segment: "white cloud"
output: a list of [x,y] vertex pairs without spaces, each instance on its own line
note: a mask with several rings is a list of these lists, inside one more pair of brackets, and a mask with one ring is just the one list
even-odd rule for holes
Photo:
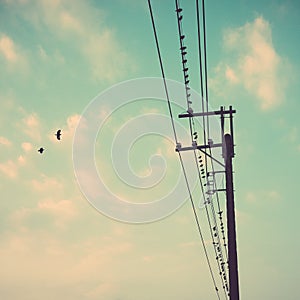
[[[71,200],[63,199],[57,200],[49,199],[45,199],[38,202],[36,206],[31,208],[23,207],[15,211],[11,214],[9,218],[12,223],[17,227],[21,228],[25,228],[29,223],[37,217],[41,217],[45,220],[48,220],[46,216],[51,218],[51,223],[55,228],[60,229],[65,229],[69,223],[71,221],[78,215],[78,211],[75,205]],[[42,229],[44,226],[43,222],[42,221],[40,225]],[[45,221],[46,226],[48,223]]]
[[2,35],[0,38],[0,51],[4,57],[8,62],[15,63],[18,61],[19,57],[16,51],[15,46],[15,45],[12,39],[6,35]]
[[11,160],[6,161],[8,162],[2,163],[0,165],[0,170],[3,174],[12,179],[16,178],[18,174],[18,167],[16,163]]
[[255,192],[247,192],[245,196],[245,199],[249,204],[254,205],[255,205],[272,202],[277,202],[281,200],[282,198],[280,193],[276,190],[260,190]]
[[40,45],[38,45],[38,53],[41,58],[41,59],[45,60],[48,59],[48,55],[45,49]]
[[224,83],[235,84],[235,86],[241,86],[247,90],[250,94],[254,95],[259,102],[261,110],[267,110],[280,105],[284,99],[284,94],[289,73],[287,61],[277,53],[272,41],[272,29],[270,24],[262,17],[258,17],[251,23],[247,23],[241,27],[226,30],[224,34],[224,43],[228,56],[226,60],[220,63],[216,70],[217,78],[213,79],[212,84],[214,89],[224,90]]
[[[14,179],[18,177],[20,167],[26,165],[27,161],[27,157],[24,155],[20,155],[12,159],[10,159],[2,163],[0,163],[0,172],[7,177],[11,179]],[[25,152],[31,151],[32,147],[33,146],[29,143],[22,143],[22,147]],[[5,144],[3,145],[10,146],[11,142],[4,138],[4,140],[0,139],[0,144]]]
[[73,137],[74,133],[79,121],[80,121],[81,117],[80,115],[76,114],[72,115],[67,118],[67,131],[68,129],[67,133],[68,135]]
[[[87,1],[81,1],[77,0],[69,1],[49,1],[43,0],[41,1],[32,1],[23,4],[22,9],[20,9],[21,17],[35,26],[39,31],[42,27],[50,31],[53,36],[61,41],[69,44],[67,45],[73,48],[75,52],[79,52],[87,63],[93,78],[97,80],[101,80],[114,81],[127,72],[133,69],[134,62],[126,52],[122,48],[114,30],[105,25],[105,14],[100,10],[95,8]],[[43,59],[49,56],[46,49],[43,45],[39,45],[39,56]]]
[[22,155],[20,155],[17,160],[20,166],[21,165],[25,165],[26,163],[26,158]]
[[63,200],[57,201],[50,199],[46,200],[45,200],[38,203],[38,208],[36,208],[40,211],[46,212],[53,215],[57,218],[56,225],[59,225],[66,222],[67,221],[74,218],[78,213],[76,208],[73,202],[69,200]]
[[19,173],[19,168],[25,165],[27,161],[26,157],[24,155],[20,155],[14,160],[9,160],[0,164],[0,172],[1,172],[7,177],[11,179],[14,179],[18,177]]
[[34,190],[40,192],[45,192],[50,193],[48,192],[57,193],[57,191],[61,191],[63,189],[63,185],[57,178],[53,178],[42,175],[42,179],[41,180],[37,180],[35,179],[31,180],[31,185]]
[[81,34],[83,33],[83,30],[79,20],[76,19],[71,13],[66,11],[62,11],[60,14],[60,21],[62,25],[63,28],[75,31],[76,33]]
[[275,190],[272,190],[267,193],[267,198],[268,196],[269,200],[277,202],[281,200],[279,199],[283,199],[282,198],[279,192]]
[[125,71],[125,65],[129,70],[133,70],[128,63],[132,63],[130,59],[125,52],[122,51],[112,31],[106,29],[100,34],[96,33],[90,34],[84,42],[82,51],[89,62],[92,68],[93,75],[97,79],[103,78],[112,81],[116,78],[120,78]]
[[228,66],[226,66],[226,68],[225,75],[227,80],[231,83],[235,84],[239,82],[239,80],[237,76],[235,71],[231,68]]
[[22,149],[26,152],[30,152],[31,151],[33,147],[31,143],[27,142],[23,142],[21,145]]
[[6,138],[2,136],[0,136],[0,144],[6,146],[11,146],[12,144],[13,143]]
[[31,138],[36,141],[40,141],[41,139],[40,128],[41,126],[39,118],[37,114],[36,113],[32,113],[22,119],[22,123],[21,127],[24,133],[28,135]]
[[[76,129],[81,117],[79,114],[75,114],[70,116],[69,116],[66,121],[66,125],[61,128],[61,139],[64,141],[68,141],[68,142],[72,141]],[[54,133],[52,132],[56,132],[58,129],[59,128],[53,128],[49,134],[48,136],[51,141],[55,143],[61,142],[59,141],[58,141]]]
[[11,69],[17,69],[19,72],[27,69],[27,61],[25,56],[23,52],[13,39],[7,35],[2,33],[2,35],[0,32],[0,57],[1,59],[1,55],[5,60],[10,70]]
[[[25,299],[25,300],[42,298],[46,300],[59,299],[65,298],[77,300],[82,299],[88,300],[97,299],[116,299],[125,292],[119,292],[120,284],[127,278],[124,272],[117,272],[120,270],[125,270],[124,265],[129,264],[123,256],[129,253],[132,248],[130,243],[122,241],[113,238],[109,240],[102,236],[92,239],[81,240],[73,244],[59,239],[46,231],[30,231],[23,227],[19,232],[8,234],[0,240],[0,260],[2,267],[0,271],[1,291],[6,287],[7,295],[6,299]],[[18,286],[18,289],[14,289],[13,286]]]

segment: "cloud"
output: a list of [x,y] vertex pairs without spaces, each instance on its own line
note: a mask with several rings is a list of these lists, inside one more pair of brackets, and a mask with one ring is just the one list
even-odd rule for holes
[[46,193],[52,192],[53,194],[53,192],[57,193],[57,191],[61,191],[63,189],[63,185],[57,178],[53,178],[42,175],[42,179],[41,180],[37,180],[35,179],[31,180],[31,185],[34,190],[40,192],[48,192]]
[[18,174],[18,167],[16,163],[11,160],[6,161],[8,162],[2,163],[0,165],[0,171],[6,176],[12,179],[16,178]]
[[27,142],[23,142],[21,145],[22,149],[26,152],[30,152],[31,151],[33,147],[31,143]]
[[13,143],[6,138],[2,136],[0,136],[0,144],[6,146],[11,146],[12,144]]
[[13,40],[12,38],[7,35],[3,33],[1,34],[0,32],[0,58],[2,56],[8,65],[10,70],[11,69],[17,69],[20,73],[20,69],[21,70],[27,69],[27,61],[24,55],[20,49]]
[[17,160],[20,166],[21,165],[25,165],[27,161],[26,162],[26,158],[22,155],[20,155]]
[[42,60],[46,60],[48,59],[48,55],[45,49],[40,45],[37,46],[38,50],[38,54],[39,56]]
[[[20,167],[26,165],[27,161],[27,157],[23,154],[22,154],[13,159],[10,159],[0,164],[0,172],[7,177],[11,179],[14,179],[18,177]],[[22,143],[22,147],[25,152],[27,152],[31,151],[32,147],[33,146],[29,143]],[[1,139],[0,137],[0,144],[2,144],[6,146],[10,146],[12,143],[6,139],[5,138]]]
[[248,204],[255,205],[262,204],[262,203],[279,202],[282,198],[281,194],[276,190],[260,190],[255,192],[247,192],[245,196],[245,200],[246,200]]
[[88,35],[83,47],[82,51],[92,67],[94,78],[99,79],[103,78],[113,82],[116,78],[120,78],[127,68],[127,70],[133,70],[129,63],[133,64],[129,56],[123,51],[121,49],[112,31],[107,29],[100,34],[95,33]]
[[73,202],[69,200],[64,200],[56,201],[51,199],[47,199],[38,203],[38,210],[44,212],[51,214],[57,218],[56,224],[59,225],[66,222],[67,221],[74,218],[77,214],[78,213],[75,206]]
[[224,91],[224,83],[229,88],[236,86],[240,86],[247,90],[252,95],[256,97],[262,110],[267,110],[279,106],[282,102],[284,98],[284,94],[287,84],[287,78],[289,77],[288,62],[281,56],[277,52],[272,41],[272,29],[269,22],[262,17],[258,17],[251,23],[246,23],[243,27],[227,29],[224,33],[223,40],[226,52],[226,59],[219,64],[216,69],[216,77],[212,81],[212,87],[220,92]]
[[15,63],[18,61],[19,57],[16,51],[15,46],[15,45],[12,39],[6,35],[2,35],[0,39],[0,51],[4,57],[8,62]]
[[[114,238],[108,239],[104,236],[99,236],[94,239],[87,239],[78,241],[74,244],[59,239],[48,231],[41,230],[31,231],[23,227],[20,231],[8,234],[1,238],[0,243],[0,259],[2,267],[0,273],[0,289],[2,293],[5,289],[7,299],[22,299],[26,300],[42,298],[46,300],[59,299],[72,299],[76,300],[101,299],[116,299],[123,293],[118,290],[128,274],[123,272],[124,266],[129,265],[124,256],[129,253],[132,248],[131,244]],[[12,288],[18,285],[18,289]]]
[[225,75],[227,80],[231,83],[235,84],[239,82],[239,80],[236,73],[233,69],[228,66],[226,66],[226,68]]
[[83,33],[83,29],[79,20],[76,19],[71,13],[66,11],[62,11],[60,14],[60,21],[61,23],[63,28],[75,31],[76,33],[81,34]]
[[35,113],[31,113],[22,119],[22,123],[21,127],[24,133],[28,135],[31,138],[36,141],[40,141],[41,139],[40,128],[41,126],[39,118],[37,114]]
[[[76,54],[80,54],[83,61],[87,66],[92,77],[96,80],[105,80],[111,82],[115,81],[128,72],[133,70],[134,62],[128,54],[124,51],[114,30],[105,25],[105,13],[101,10],[91,5],[90,2],[77,0],[69,1],[44,1],[46,0],[24,2],[20,10],[20,3],[16,0],[11,4],[19,13],[21,17],[32,25],[39,31],[43,28],[46,32],[50,32],[53,37],[56,38],[59,44],[66,43]],[[44,60],[50,57],[47,53],[51,51],[43,43],[42,38],[38,46],[38,55]],[[52,59],[58,60],[51,56]]]
[[11,214],[9,218],[14,227],[24,228],[28,228],[33,221],[35,225],[34,220],[40,220],[39,223],[40,229],[45,228],[45,226],[54,225],[55,228],[60,229],[65,229],[69,223],[71,221],[79,214],[75,205],[71,200],[63,199],[58,200],[48,199],[44,199],[39,201],[36,206],[31,208],[25,207],[19,209],[15,211]]
[[1,172],[7,177],[11,179],[14,179],[18,177],[19,173],[19,169],[26,164],[27,160],[25,156],[23,155],[19,155],[15,160],[11,160],[11,159],[5,162],[0,164],[0,172]]
[[[61,128],[62,132],[61,140],[68,141],[68,142],[72,141],[76,129],[81,117],[79,114],[74,114],[70,116],[69,116],[66,121],[66,125]],[[59,129],[57,128],[53,128],[49,134],[48,136],[51,141],[55,143],[57,143],[59,142],[56,137],[54,133],[55,132]]]
[[277,191],[276,190],[272,190],[267,193],[267,197],[270,201],[279,202],[282,198],[281,194]]

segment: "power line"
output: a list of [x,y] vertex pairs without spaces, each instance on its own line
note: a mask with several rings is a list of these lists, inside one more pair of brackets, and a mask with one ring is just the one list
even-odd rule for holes
[[[199,6],[199,2],[200,1],[196,0],[196,10],[197,26],[197,30],[198,50],[199,67],[200,83],[200,91],[201,97],[202,111],[204,114],[205,110],[204,99],[203,80],[203,70],[202,66],[201,41],[201,34],[200,21]],[[203,133],[203,137],[204,145],[206,142],[206,130],[205,117],[203,114],[202,119]],[[205,155],[205,159],[206,161],[206,157]]]
[[[192,196],[189,184],[184,166],[181,154],[178,152],[180,160],[181,167],[183,172],[187,187],[189,195],[190,200],[192,205],[194,215],[198,230],[203,247],[205,253],[206,259],[210,272],[213,283],[219,300],[220,298],[219,293],[213,273],[208,254],[205,244],[199,221],[198,217]],[[173,116],[170,101],[168,91],[166,83],[164,70],[162,60],[156,29],[153,14],[152,8],[150,0],[148,0],[148,4],[151,17],[152,25],[155,38],[156,46],[160,64],[161,71],[164,83],[165,90],[167,98],[168,106],[171,120],[176,144],[178,144],[178,142],[175,128]],[[181,48],[183,47],[182,45]]]
[[[218,232],[218,225],[216,220],[216,216],[214,208],[213,201],[209,201],[209,202],[205,204],[206,215],[214,248],[215,256],[225,296],[227,298],[228,287],[227,280],[227,276],[224,267],[225,262],[224,261],[222,247],[220,240],[220,236]],[[189,82],[188,78],[187,59],[184,57],[187,52],[187,48],[184,44],[185,36],[183,32],[183,10],[179,4],[179,0],[175,1],[176,6],[177,20],[179,40],[180,47],[182,60],[183,70],[183,76],[186,90],[187,108],[188,106],[187,112],[191,114],[191,117],[189,117],[189,123],[192,145],[196,143],[198,137],[197,133],[194,128],[194,122],[192,114],[193,111],[190,105],[191,105],[192,101],[190,101],[189,96],[187,91]],[[205,178],[207,176],[200,176],[204,174],[204,170],[200,171],[195,150],[194,151],[195,164],[196,162],[198,176],[202,194],[205,200],[205,195],[201,177]],[[201,65],[201,45],[200,30],[199,13],[198,4],[197,7],[198,38],[199,52],[199,60]],[[203,93],[203,86],[202,67],[200,67],[200,82],[202,98],[202,112],[204,112]],[[214,223],[214,226],[212,226],[208,209],[208,204],[211,209]],[[203,114],[204,140],[206,142],[205,123],[204,116]],[[207,161],[205,155],[205,162],[206,174],[208,174],[208,166]],[[219,242],[215,242],[215,238]],[[224,232],[222,228],[221,228],[222,233]],[[219,202],[218,196],[217,198],[218,202]],[[223,223],[221,221],[221,227]],[[212,233],[214,229],[215,233]],[[208,154],[205,152],[206,156]],[[197,215],[196,210],[195,213]]]
[[183,173],[184,175],[188,190],[189,196],[191,203],[194,215],[195,220],[197,225],[198,230],[203,247],[209,269],[213,283],[218,297],[219,300],[220,298],[219,291],[217,287],[215,279],[213,273],[207,250],[205,244],[205,243],[200,225],[199,220],[194,203],[190,188],[183,162],[182,157],[180,152],[178,152],[182,168]]
[[[203,31],[204,49],[204,65],[205,83],[205,88],[206,106],[206,112],[208,112],[208,98],[209,100],[208,93],[208,89],[207,70],[207,54],[206,35],[206,27],[205,8],[205,0],[202,0],[202,11],[203,27]],[[207,116],[207,134],[208,138],[210,134],[209,125],[209,119]]]
[[[220,241],[220,237],[218,231],[218,225],[216,220],[216,216],[213,203],[214,202],[210,201],[205,205],[206,214],[214,247],[215,255],[223,288],[224,289],[225,297],[227,297],[226,289],[227,283],[227,278],[226,273],[221,270],[224,264],[223,253]],[[185,36],[183,32],[183,10],[179,4],[179,0],[175,0],[176,7],[177,19],[179,40],[181,52],[183,69],[183,76],[185,84],[186,90],[187,90],[187,84],[190,82],[185,80],[189,77],[187,73],[188,69],[186,65],[188,60],[184,57],[187,52],[187,48],[184,44]],[[201,54],[200,22],[199,17],[199,7],[197,2],[197,12],[198,34],[199,55],[200,67],[200,81],[202,100],[202,108],[204,113],[203,84]],[[201,177],[205,178],[207,176],[200,176],[204,174],[204,170],[200,171],[195,150],[194,148],[194,155],[195,161],[197,168],[199,183],[203,197],[205,200],[205,195]],[[194,125],[193,116],[189,117],[189,122],[192,144],[196,143],[198,136],[196,131],[195,133]],[[190,105],[192,103],[189,98],[188,94],[186,91],[187,97],[187,112],[192,113],[193,111]],[[211,224],[210,216],[208,210],[208,204],[211,209],[214,223],[214,227]],[[208,174],[208,167],[207,160],[205,154],[205,162],[206,174]],[[203,118],[204,134],[204,141],[206,141],[205,122]],[[217,244],[215,241],[215,237],[218,242]],[[214,228],[215,233],[212,232]]]
[[[218,232],[216,218],[213,206],[213,203],[209,203],[213,214],[214,226],[212,227],[207,205],[205,205],[206,214],[210,230],[211,237],[213,242],[215,255],[224,292],[226,299],[227,297],[226,289],[228,285],[226,273],[224,271],[223,265],[224,263],[222,250],[220,241],[219,234],[213,233],[213,228]],[[187,64],[187,60],[185,56],[187,52],[187,48],[184,44],[185,34],[184,36],[182,23],[183,21],[183,10],[179,4],[179,0],[175,0],[176,7],[177,19],[179,39],[182,61],[183,69],[183,76],[186,90],[187,110],[188,113],[192,113],[193,111],[191,107],[192,101],[190,101],[188,91],[188,86],[189,82],[187,73],[188,69],[186,65]],[[199,183],[203,197],[205,200],[205,195],[201,177],[206,177],[200,175],[204,173],[204,169],[200,172],[199,166],[197,162],[196,150],[194,148],[194,155],[195,161],[197,168]],[[194,124],[193,115],[189,119],[189,124],[192,143],[193,145],[197,141],[198,135],[194,128]],[[202,102],[203,113],[204,112],[203,91],[202,66],[200,69],[201,86]],[[201,47],[200,45],[199,52],[200,61],[201,63]],[[218,243],[215,242],[214,236],[217,236]],[[198,19],[198,26],[200,32],[199,17]],[[198,39],[199,43],[201,46],[200,35]],[[206,140],[205,135],[205,128],[204,129],[204,141]],[[203,118],[203,126],[205,127],[205,123]],[[207,162],[206,164],[206,174],[207,172]],[[197,216],[196,210],[194,213]],[[197,15],[199,16],[199,10]]]
[[165,92],[166,94],[169,112],[171,119],[172,126],[173,130],[174,138],[176,142],[176,144],[178,143],[173,116],[172,112],[171,105],[169,97],[164,70],[162,60],[157,33],[151,5],[151,1],[149,0],[148,0],[148,4],[151,18],[152,26],[155,38],[157,52],[158,54],[161,72],[163,80]]

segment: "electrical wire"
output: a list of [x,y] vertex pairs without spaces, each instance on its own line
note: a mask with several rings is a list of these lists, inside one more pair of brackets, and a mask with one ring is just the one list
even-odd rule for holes
[[171,106],[169,95],[166,82],[166,79],[163,66],[161,54],[157,34],[154,18],[152,9],[151,2],[152,1],[148,0],[148,4],[151,18],[152,26],[154,34],[156,45],[157,52],[159,60],[161,72],[163,80],[165,92],[166,93],[167,101],[169,112],[171,119],[172,126],[175,142],[176,140],[176,144],[178,143],[173,116]]
[[[205,8],[204,0],[202,0],[202,13],[203,39],[204,44],[203,48],[204,54],[204,75],[203,72],[202,56],[201,35],[200,17],[199,6],[199,2],[200,1],[196,0],[196,11],[197,27],[198,49],[199,64],[200,84],[201,100],[202,108],[202,112],[208,112],[208,90],[207,67],[207,58],[206,31]],[[215,191],[216,195],[219,212],[219,216],[222,235],[225,251],[226,256],[226,260],[228,261],[226,244],[223,226],[222,215],[220,208],[218,192],[217,187],[213,162],[212,157],[212,151],[210,146],[209,151],[211,159],[211,164],[213,179],[213,190]],[[210,117],[206,116],[206,123],[203,115],[202,119],[203,127],[203,138],[205,146],[207,141],[210,137],[209,128],[209,118]],[[218,243],[221,246],[220,238],[216,219],[216,215],[213,202],[211,200],[208,204],[211,210],[216,232]],[[220,263],[223,264],[224,262],[222,247],[219,247],[221,256],[220,259]],[[226,273],[222,274],[220,271],[221,280],[227,282]],[[205,155],[205,159],[206,173],[208,177],[208,170],[207,155]],[[204,86],[205,84],[206,107],[204,107]],[[208,212],[207,210],[207,217],[209,224],[211,223]],[[224,283],[223,288],[228,290],[228,286]],[[206,154],[206,150],[202,152]],[[213,243],[215,247],[214,238]],[[211,228],[211,224],[209,227]],[[218,265],[219,267],[219,260]]]
[[[184,166],[182,158],[180,151],[178,151],[178,153],[180,160],[181,167],[183,172],[187,187],[189,195],[190,200],[192,205],[194,215],[198,230],[203,247],[205,254],[206,259],[210,272],[213,283],[219,300],[220,298],[219,291],[217,287],[216,283],[212,269],[205,243],[201,229],[198,217],[191,192],[189,184]],[[163,79],[168,105],[174,136],[176,143],[178,143],[175,127],[174,122],[171,106],[168,91],[165,76],[162,60],[157,34],[152,8],[150,0],[148,0],[148,4],[151,17],[152,25],[155,38],[156,46],[160,64],[161,71]]]
[[[183,21],[183,10],[179,4],[179,0],[175,0],[176,11],[177,15],[178,33],[182,59],[183,69],[183,77],[187,88],[186,78],[189,76],[187,74],[188,68],[186,67],[187,59],[184,57],[187,52],[183,42],[185,36],[183,32],[182,19]],[[227,281],[226,276],[221,276],[224,275],[221,269],[223,261],[223,253],[219,251],[221,250],[220,244],[219,233],[217,236],[218,243],[215,242],[214,234],[212,228],[210,217],[207,205],[205,205],[205,208],[210,230],[211,237],[214,245],[214,249],[218,267],[224,291],[225,297],[227,297],[226,289],[225,289]],[[194,122],[192,112],[189,118],[189,124],[192,144],[194,144],[198,136],[194,128]],[[201,177],[199,166],[197,160],[196,150],[194,148],[194,155],[195,161],[197,168],[197,172],[200,186],[203,197],[205,200],[205,194]],[[202,68],[200,67],[201,88],[202,102],[202,108],[204,112],[203,87]],[[190,105],[192,102],[190,101],[188,93],[186,91],[186,97],[188,109],[186,110],[190,113],[192,111]],[[200,32],[199,15],[199,10],[198,13],[198,26],[199,30],[198,33]],[[201,63],[201,46],[200,46],[199,59]],[[215,224],[214,228],[217,228],[216,218],[214,218]],[[199,45],[201,45],[200,37],[199,35],[198,41]],[[207,172],[207,161],[205,158],[206,164],[206,174]],[[203,125],[205,128],[205,122],[203,118]],[[204,136],[204,140],[206,140],[205,135]],[[194,213],[197,215],[196,210]],[[182,53],[184,48],[184,54]],[[220,246],[216,246],[217,243]]]
[[185,179],[188,190],[189,196],[191,203],[194,215],[195,220],[197,225],[198,230],[203,247],[206,259],[209,269],[214,286],[218,297],[219,300],[220,298],[219,291],[217,287],[216,280],[215,280],[208,254],[200,225],[199,219],[197,214],[195,205],[193,199],[186,173],[183,162],[182,157],[180,151],[179,153],[178,151],[182,169]]

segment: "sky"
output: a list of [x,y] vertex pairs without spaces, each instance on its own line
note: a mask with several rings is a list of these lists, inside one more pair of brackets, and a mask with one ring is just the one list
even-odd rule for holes
[[[155,299],[218,299],[211,278],[177,155],[166,99],[159,81],[150,78],[161,76],[147,1],[141,0],[87,1],[71,0],[1,0],[0,5],[0,185],[2,194],[0,208],[0,298],[8,300],[64,299],[81,300],[104,299],[110,300]],[[278,299],[295,300],[299,298],[297,288],[300,277],[298,258],[300,244],[297,232],[299,227],[298,174],[300,154],[299,97],[300,59],[299,55],[300,5],[296,0],[251,1],[247,0],[217,1],[206,1],[206,22],[209,105],[212,110],[231,105],[237,110],[234,119],[235,156],[233,160],[240,291],[241,299]],[[186,110],[183,91],[173,81],[183,82],[175,6],[175,1],[151,0],[166,78],[170,79],[172,108],[180,143],[190,147],[186,121],[176,117]],[[191,88],[199,93],[199,71],[195,1],[181,0]],[[215,260],[205,212],[199,191],[191,184],[196,183],[191,154],[183,154],[207,250],[213,265]],[[54,134],[58,128],[62,130],[62,138],[59,142]],[[131,206],[142,204],[141,212],[131,211]],[[212,134],[218,127],[218,121],[214,116]],[[225,209],[225,198],[222,194],[219,204]],[[151,210],[152,202],[162,206]],[[36,151],[41,147],[45,148],[43,155]],[[221,292],[220,299],[226,299]]]

